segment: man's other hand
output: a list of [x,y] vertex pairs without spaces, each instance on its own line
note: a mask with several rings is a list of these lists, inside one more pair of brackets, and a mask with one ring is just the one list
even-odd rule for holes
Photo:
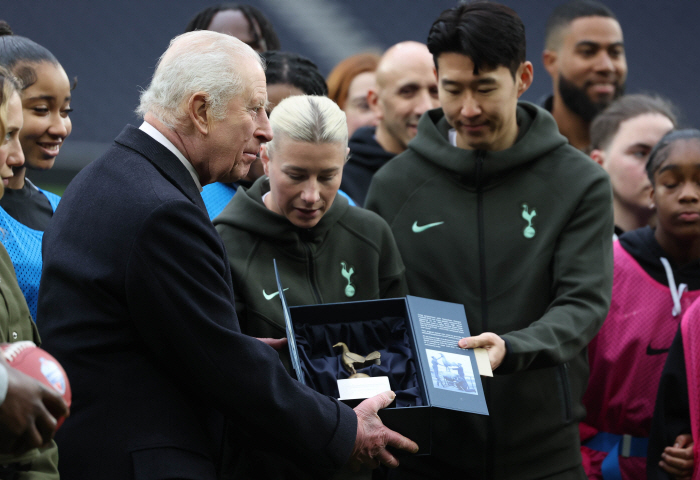
[[51,440],[55,432],[57,423],[56,419],[69,414],[69,410],[60,394],[54,390],[47,387],[36,380],[11,367],[5,363],[8,375],[8,389],[6,398],[0,407],[0,453],[20,454],[32,448],[37,448],[43,446]]
[[505,342],[501,337],[494,333],[486,332],[476,336],[463,338],[458,343],[459,348],[467,348],[471,349],[480,347],[486,349],[488,354],[492,370],[495,370],[502,362],[506,353],[506,347]]
[[392,468],[398,467],[399,462],[393,455],[386,450],[387,445],[414,453],[418,452],[418,445],[407,438],[385,427],[377,414],[378,410],[387,407],[396,398],[393,392],[389,391],[377,395],[364,401],[354,409],[358,419],[356,440],[349,464],[353,470],[358,470],[363,464],[372,469],[378,467],[380,463]]

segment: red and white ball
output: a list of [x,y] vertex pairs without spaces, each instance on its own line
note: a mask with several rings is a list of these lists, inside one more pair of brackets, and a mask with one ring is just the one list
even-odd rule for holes
[[[10,366],[54,389],[62,396],[68,407],[70,407],[71,401],[71,390],[67,375],[62,367],[56,359],[44,350],[38,347],[32,341],[21,341],[13,343],[4,343],[0,344],[0,350]],[[64,419],[60,418],[58,422],[59,427]]]

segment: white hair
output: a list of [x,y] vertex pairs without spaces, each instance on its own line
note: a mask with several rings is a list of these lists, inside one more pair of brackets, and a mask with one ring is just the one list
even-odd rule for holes
[[348,142],[348,131],[345,113],[341,110],[335,102],[324,96],[300,95],[289,97],[281,101],[274,109],[271,114],[270,121],[273,133],[273,140],[267,143],[266,147],[269,154],[274,150],[274,145],[283,137],[296,141],[316,144],[329,143],[339,143],[346,149]]
[[148,111],[169,128],[175,128],[186,116],[184,104],[195,92],[206,92],[209,111],[215,119],[220,120],[225,117],[227,105],[232,98],[243,93],[245,89],[240,70],[240,61],[246,58],[254,59],[264,69],[264,64],[260,56],[247,45],[234,37],[212,31],[200,30],[179,35],[171,40],[169,47],[159,60],[152,80],[148,88],[141,93],[139,106],[136,111],[142,118]]

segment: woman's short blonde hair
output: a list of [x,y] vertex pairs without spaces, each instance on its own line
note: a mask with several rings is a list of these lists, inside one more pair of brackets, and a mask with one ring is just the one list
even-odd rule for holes
[[268,154],[272,156],[275,146],[281,138],[287,138],[295,141],[315,144],[336,143],[346,148],[348,143],[348,131],[345,113],[341,110],[335,102],[324,96],[300,95],[289,97],[280,102],[273,111],[270,120],[274,137],[266,146]]

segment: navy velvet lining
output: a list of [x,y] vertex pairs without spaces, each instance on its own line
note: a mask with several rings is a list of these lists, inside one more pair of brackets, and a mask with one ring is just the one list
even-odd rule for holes
[[301,365],[308,386],[326,395],[338,397],[337,379],[346,379],[349,375],[342,366],[340,359],[341,348],[331,348],[335,343],[342,341],[347,344],[350,351],[362,355],[378,350],[381,355],[381,364],[358,370],[373,377],[380,376],[387,376],[392,389],[396,394],[396,407],[422,406],[415,366],[403,317],[384,317],[380,319],[340,323],[325,323],[320,325],[306,324],[295,324],[295,333]]

